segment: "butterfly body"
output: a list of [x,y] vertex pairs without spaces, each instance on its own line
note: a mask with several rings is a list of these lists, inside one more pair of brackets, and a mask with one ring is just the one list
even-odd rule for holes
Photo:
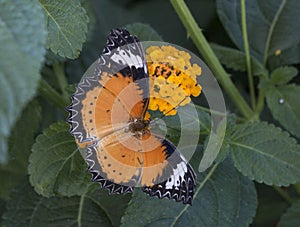
[[129,131],[135,136],[142,135],[150,132],[149,129],[149,125],[150,121],[141,119],[134,119],[131,123],[130,121],[129,127]]
[[150,126],[151,120],[145,118],[150,98],[148,72],[143,49],[137,38],[124,29],[114,29],[108,36],[108,40],[102,54],[78,85],[76,93],[72,97],[72,103],[69,109],[70,115],[68,120],[71,125],[71,133],[76,139],[79,145],[86,144],[86,155],[85,159],[89,167],[88,171],[92,173],[92,180],[100,183],[102,187],[107,188],[111,193],[120,194],[131,192],[137,187],[141,187],[146,194],[160,198],[164,197],[191,204],[195,188],[195,182],[196,176],[192,168],[172,143],[162,136],[151,131]]

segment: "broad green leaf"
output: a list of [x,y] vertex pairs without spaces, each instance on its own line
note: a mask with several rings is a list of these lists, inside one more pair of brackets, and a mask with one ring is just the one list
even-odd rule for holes
[[[39,4],[37,0],[27,0],[26,2],[22,0],[0,0],[1,7],[0,8],[1,13],[0,20],[5,23],[8,29],[9,29],[9,33],[13,35],[13,39],[10,41],[14,41],[22,51],[28,58],[30,57],[34,62],[33,66],[39,69],[43,61],[46,50],[45,49],[46,37],[47,33],[45,25],[46,24],[42,9]],[[12,61],[17,65],[18,61]]]
[[79,195],[84,192],[91,181],[90,180],[91,176],[87,171],[87,166],[78,149],[73,138],[69,132],[69,126],[65,123],[54,123],[41,134],[37,137],[36,142],[33,146],[31,155],[29,160],[30,162],[29,167],[30,181],[37,193],[47,197],[55,195],[62,195],[66,196]]
[[85,193],[80,196],[64,197],[53,197],[49,198],[43,197],[37,194],[27,182],[25,184],[21,185],[13,191],[11,198],[7,205],[7,211],[3,214],[4,226],[12,227],[21,226],[100,226],[118,226],[120,222],[120,218],[130,198],[127,194],[126,196],[118,195],[110,196],[106,191],[98,189]]
[[[22,174],[10,169],[12,167],[5,165],[1,165],[0,168],[0,180],[1,184],[0,193],[0,199],[4,199],[4,200],[8,199],[12,189],[17,185],[24,176],[27,173],[25,172]],[[8,164],[9,165],[10,161]]]
[[271,226],[275,224],[273,223],[278,223],[278,221],[282,215],[286,210],[288,208],[288,204],[280,195],[275,189],[274,187],[271,187],[264,184],[255,184],[258,196],[258,205],[256,213],[256,215],[252,224],[254,226]]
[[[246,1],[246,12],[248,36],[251,54],[257,58],[260,62],[264,62],[269,56],[273,55],[277,50],[284,51],[299,44],[300,40],[300,35],[299,24],[297,20],[294,19],[298,17],[300,6],[300,2],[297,0],[277,0],[275,1],[271,0],[267,1],[254,0],[250,1]],[[242,35],[241,20],[241,9],[240,0],[217,0],[217,11],[221,21],[230,37],[240,50],[244,48]]]
[[[4,200],[0,199],[0,216],[1,218],[3,214],[5,210],[5,208],[6,202]],[[2,224],[2,217],[0,220]]]
[[235,114],[229,114],[227,117],[227,122],[225,136],[223,141],[222,142],[222,146],[215,161],[218,163],[219,163],[225,160],[230,153],[230,148],[229,144],[231,136],[235,128],[236,124],[236,118]]
[[294,135],[300,138],[300,101],[299,97],[300,93],[300,87],[291,83],[290,85],[284,85],[276,87],[272,87],[266,90],[266,98],[268,106],[274,118],[278,121],[290,132]]
[[132,23],[134,24],[129,24],[125,26],[131,34],[136,35],[140,41],[162,41],[162,39],[159,35],[150,25],[141,23]]
[[292,66],[289,66],[285,67],[280,67],[271,72],[271,82],[276,85],[282,85],[287,83],[295,77],[298,73],[298,69]]
[[[227,127],[227,116],[223,117],[219,116],[218,115],[220,122],[217,126],[215,126],[216,130],[212,130],[211,134],[207,137],[205,141],[204,148],[203,156],[199,165],[198,170],[199,172],[203,172],[212,165],[212,164],[216,159],[220,151],[224,145],[226,135]],[[225,154],[224,157],[225,159]]]
[[[215,44],[210,44],[213,50],[222,64],[223,64],[227,67],[236,71],[240,71],[244,72],[247,71],[246,60],[245,53],[239,50]],[[267,74],[266,70],[258,60],[257,61],[255,57],[251,57],[251,65],[253,74],[258,76],[259,75],[263,75]]]
[[287,49],[283,50],[284,51],[279,50],[269,57],[269,64],[272,69],[276,68],[280,66],[290,65],[294,64],[298,64],[300,61],[300,43],[297,44]]
[[207,136],[210,132],[211,117],[206,111],[201,110],[199,106],[191,104],[188,104],[183,107],[179,107],[177,110],[177,114],[172,116],[164,116],[163,118],[161,113],[157,111],[151,111],[151,116],[153,120],[153,125],[152,130],[158,131],[156,133],[162,134],[166,133],[166,137],[172,141],[177,143],[181,138],[182,146],[192,145],[189,143],[195,143],[195,138],[198,143],[198,138],[200,134]]
[[250,224],[255,214],[257,204],[256,193],[254,185],[251,181],[239,174],[228,160],[220,164],[214,172],[210,175],[206,172],[198,175],[197,181],[198,185],[194,198],[192,206],[179,203],[166,199],[160,199],[150,197],[141,192],[136,190],[132,199],[122,219],[122,226],[246,226]]
[[82,48],[83,43],[86,41],[87,26],[88,22],[88,18],[84,9],[80,4],[79,0],[62,0],[58,1],[54,0],[39,0],[42,7],[47,18],[48,40],[48,47],[56,54],[60,56],[69,58],[73,59],[78,57]]
[[121,195],[113,195],[109,194],[108,190],[104,189],[101,189],[97,182],[91,187],[95,189],[93,190],[94,189],[88,191],[86,198],[97,203],[97,205],[103,209],[108,217],[113,226],[120,226],[121,222],[121,219],[132,197],[132,193],[125,194]]
[[[210,131],[211,118],[209,114],[201,109],[198,105],[188,104],[183,107],[180,107],[176,110],[178,111],[176,115],[163,117],[162,119],[165,123],[167,127],[178,131],[184,130],[193,132],[193,131],[197,130],[198,132],[199,128],[194,127],[196,121],[200,128],[201,132],[202,133],[207,135]],[[154,119],[156,117],[160,118],[163,116],[158,112],[153,112]]]
[[280,227],[292,227],[299,226],[300,222],[300,200],[295,201],[292,205],[282,217],[278,225]]
[[10,191],[27,173],[28,159],[34,139],[36,133],[38,129],[41,117],[40,114],[41,109],[37,101],[33,101],[25,108],[21,116],[16,123],[8,140],[8,155],[9,159],[6,164],[0,164],[0,182],[4,182],[0,188],[0,198],[8,198]]
[[237,169],[244,175],[260,183],[262,182],[268,185],[286,186],[294,183],[300,180],[300,147],[293,138],[289,137],[287,133],[282,131],[281,129],[263,122],[257,122],[255,123],[251,123],[239,125],[231,137],[230,146],[232,158]]
[[296,190],[299,195],[300,193],[300,182],[297,182],[297,183],[293,185],[294,189]]
[[33,0],[24,1],[20,0],[0,0],[0,40],[1,44],[0,51],[0,101],[1,105],[0,112],[0,119],[1,123],[0,130],[0,162],[6,161],[7,153],[7,139],[14,124],[27,102],[34,96],[38,83],[40,77],[39,72],[45,51],[46,34],[45,19],[42,11],[37,1]]
[[9,149],[10,160],[18,161],[18,171],[27,171],[28,159],[36,134],[39,129],[39,125],[41,118],[41,108],[37,100],[33,100],[27,105],[22,114],[16,123],[13,129],[8,141]]
[[[69,79],[71,83],[78,83],[87,69],[88,69],[91,64],[98,59],[106,43],[107,36],[111,29],[115,28],[124,27],[125,24],[134,23],[138,20],[134,14],[127,8],[121,7],[120,4],[114,4],[114,2],[110,0],[103,0],[99,1],[84,1],[83,6],[87,2],[91,4],[92,9],[94,13],[94,17],[89,15],[90,20],[89,27],[94,25],[90,23],[96,23],[92,31],[89,30],[90,33],[86,43],[84,44],[83,49],[81,53],[79,58],[74,61],[68,61],[66,67],[67,72],[68,70],[69,75],[73,75]],[[88,14],[91,11],[85,7]]]

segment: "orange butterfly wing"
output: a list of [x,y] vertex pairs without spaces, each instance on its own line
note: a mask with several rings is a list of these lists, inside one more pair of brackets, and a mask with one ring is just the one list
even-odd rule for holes
[[93,176],[93,180],[98,182],[113,193],[122,193],[131,192],[137,186],[142,186],[143,191],[151,196],[165,197],[186,203],[191,203],[195,185],[195,174],[190,166],[172,143],[158,135],[153,134],[145,127],[145,132],[140,131],[136,133],[130,132],[130,124],[143,120],[146,112],[149,100],[149,89],[146,65],[144,61],[143,51],[136,37],[132,36],[124,29],[112,30],[108,38],[108,42],[97,63],[93,64],[77,87],[77,91],[72,97],[72,104],[69,108],[70,115],[68,120],[71,125],[71,132],[74,136],[79,146],[86,148],[86,160],[89,166],[89,170]]

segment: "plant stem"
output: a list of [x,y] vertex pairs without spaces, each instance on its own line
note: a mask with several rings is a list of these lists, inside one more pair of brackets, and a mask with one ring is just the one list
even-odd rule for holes
[[86,194],[87,193],[83,193],[81,196],[80,200],[78,213],[77,217],[78,227],[81,227],[82,225],[82,219],[83,207]]
[[69,104],[57,91],[48,84],[45,80],[41,79],[40,81],[39,88],[39,90],[38,88],[40,94],[55,105],[56,106],[62,110],[65,111],[65,109]]
[[69,96],[65,89],[68,84],[64,71],[64,67],[63,63],[56,63],[52,65],[54,66],[53,67],[54,73],[56,76],[59,86],[64,98],[67,100]]
[[241,0],[241,9],[242,27],[243,38],[244,44],[244,48],[246,57],[246,61],[248,78],[249,87],[250,91],[251,103],[252,109],[254,109],[256,104],[255,103],[255,93],[253,79],[251,64],[250,54],[249,47],[248,36],[247,32],[246,13],[245,0]]
[[208,173],[205,178],[201,183],[195,193],[196,196],[201,190],[206,183],[211,177],[214,172],[217,168],[219,164],[217,163],[213,165],[213,166]]
[[287,201],[287,203],[292,204],[293,200],[292,199],[288,194],[289,193],[286,193],[283,189],[279,187],[273,186],[273,187],[281,197]]
[[[219,164],[215,164],[210,170],[208,174],[207,174],[205,178],[201,183],[195,192],[194,196],[196,197],[201,190],[209,179],[210,179],[215,170],[217,169],[218,165]],[[180,217],[181,217],[188,208],[191,205],[186,205],[176,217],[170,226],[175,226]]]
[[264,89],[260,89],[259,91],[257,104],[255,110],[256,114],[259,115],[260,115],[260,114],[262,111],[264,107],[265,93]]
[[229,76],[222,66],[221,64],[212,50],[207,41],[188,8],[183,0],[171,0],[171,3],[180,18],[188,33],[202,55],[218,81],[222,86],[238,108],[245,118],[250,119],[255,118],[255,114],[241,95],[231,80]]
[[274,17],[271,24],[269,29],[264,51],[263,62],[264,67],[266,67],[269,54],[269,50],[273,33],[274,31],[275,25],[276,25],[280,15],[285,6],[287,1],[286,0],[282,0],[281,4]]
[[216,115],[221,116],[227,116],[227,113],[222,112],[210,109],[206,107],[198,105],[194,105],[196,109],[202,110],[202,111]]

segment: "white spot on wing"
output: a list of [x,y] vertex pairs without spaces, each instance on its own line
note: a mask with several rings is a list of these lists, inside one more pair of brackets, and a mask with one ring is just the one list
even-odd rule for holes
[[170,176],[171,180],[172,181],[167,180],[165,187],[167,189],[171,189],[174,187],[172,186],[179,187],[181,183],[180,178],[181,176],[181,179],[184,179],[184,176],[187,171],[187,166],[185,162],[183,161],[176,165],[176,168],[173,169],[173,174]]
[[111,60],[112,60],[117,63],[120,64],[126,65],[131,66],[129,67],[135,66],[136,68],[143,67],[143,62],[141,56],[132,54],[130,50],[128,51],[123,50],[118,48],[112,56],[111,55]]

